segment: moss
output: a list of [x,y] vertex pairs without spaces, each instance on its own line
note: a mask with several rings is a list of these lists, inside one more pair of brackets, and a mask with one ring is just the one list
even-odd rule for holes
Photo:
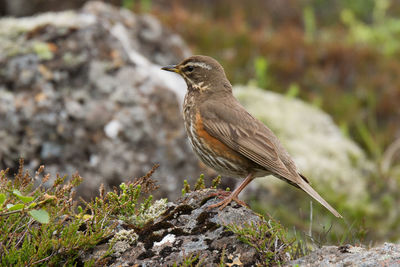
[[49,45],[47,43],[41,42],[35,42],[33,45],[33,49],[34,51],[41,60],[51,60],[53,57],[53,53],[50,49]]

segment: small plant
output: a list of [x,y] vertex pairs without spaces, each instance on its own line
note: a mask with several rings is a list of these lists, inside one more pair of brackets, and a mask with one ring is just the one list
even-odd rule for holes
[[[204,180],[204,174],[201,174],[197,180],[195,184],[193,192],[194,191],[200,190],[206,188]],[[188,182],[186,181],[188,180],[184,180],[184,183],[182,191],[182,196],[183,196],[187,193],[191,192],[192,191]],[[219,176],[213,180],[212,185],[213,183],[213,188],[215,188],[214,186],[218,185],[220,183],[221,177]]]
[[199,178],[196,182],[194,190],[196,191],[197,190],[205,189],[204,178],[204,174],[201,174]]
[[259,263],[263,265],[275,265],[294,258],[294,252],[298,250],[297,246],[293,245],[296,239],[290,239],[287,237],[288,233],[287,232],[280,223],[271,218],[267,221],[264,221],[247,223],[243,226],[234,225],[234,224],[227,226],[227,230],[231,231],[237,236],[239,240],[255,248],[260,256]]
[[214,179],[212,181],[211,188],[215,189],[220,185],[221,181],[221,176],[219,175]]
[[184,181],[184,186],[182,190],[182,196],[183,196],[191,191],[190,186],[186,179]]
[[172,266],[177,267],[192,267],[203,266],[204,260],[205,259],[199,259],[199,255],[194,253],[187,255],[184,252],[183,255],[183,259],[182,263],[178,265],[176,263]]
[[[54,198],[48,195],[42,200],[39,202],[37,196],[36,198],[32,195],[25,195],[18,189],[5,188],[4,192],[0,192],[0,216],[6,217],[12,214],[17,213],[26,213],[33,219],[40,223],[49,223],[49,214],[45,209],[41,208],[45,203],[54,199]],[[20,168],[18,174],[16,174],[14,182],[17,185],[24,179],[23,174],[23,169]],[[0,171],[0,176],[4,181],[8,171]],[[43,172],[44,166],[40,166],[40,167],[35,175],[39,175]],[[23,161],[21,158],[20,162],[20,166],[23,166]],[[44,182],[47,181],[48,177],[44,177]]]

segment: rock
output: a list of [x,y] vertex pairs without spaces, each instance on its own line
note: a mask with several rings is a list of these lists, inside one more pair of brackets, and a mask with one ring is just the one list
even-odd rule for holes
[[88,198],[97,194],[99,185],[103,183],[111,187],[123,181],[144,175],[156,162],[161,165],[155,176],[162,186],[161,194],[173,197],[179,194],[183,179],[194,180],[203,172],[186,139],[181,115],[180,106],[186,87],[180,78],[160,70],[161,66],[174,63],[189,55],[189,51],[180,38],[167,30],[155,19],[146,14],[142,16],[99,2],[87,3],[80,11],[73,12],[47,13],[36,16],[17,19],[5,18],[0,20],[0,97],[0,169],[10,168],[16,171],[19,157],[24,157],[27,169],[32,172],[44,163],[47,171],[69,175],[77,171],[86,178],[78,191]]
[[[160,216],[135,232],[131,231],[126,237],[127,230],[121,230],[114,239],[120,242],[113,246],[114,254],[107,259],[106,266],[130,266],[134,265],[143,266],[172,266],[176,264],[181,264],[186,260],[197,257],[200,266],[217,266],[221,261],[227,264],[234,263],[245,266],[254,266],[263,262],[261,255],[255,248],[240,241],[235,234],[227,229],[226,225],[235,225],[239,227],[245,227],[249,224],[267,223],[258,215],[249,209],[236,204],[227,206],[222,212],[218,209],[208,210],[209,205],[216,203],[219,199],[207,197],[216,190],[207,189],[189,193],[175,202],[167,204],[167,210]],[[100,260],[109,247],[101,245],[82,257],[83,262],[90,260]],[[281,246],[281,240],[274,235],[275,248]],[[286,260],[286,254],[281,253]],[[273,248],[270,253],[274,253]]]
[[[291,98],[272,92],[251,87],[235,86],[234,94],[249,112],[266,124],[269,128],[275,132],[285,147],[293,157],[301,173],[305,175],[320,194],[332,204],[339,201],[341,206],[351,210],[366,209],[365,201],[368,197],[368,191],[366,187],[366,178],[371,174],[374,167],[360,147],[351,140],[343,135],[339,128],[335,125],[331,117],[322,111],[300,100]],[[272,203],[276,201],[276,205],[291,202],[300,195],[294,194],[296,190],[292,190],[293,194],[287,194],[288,190],[280,187],[288,185],[275,178],[256,179],[260,185],[268,190],[270,194],[260,193],[259,197],[264,198],[264,203]],[[289,202],[289,195],[293,196]]]
[[376,247],[369,249],[362,247],[347,245],[338,247],[334,246],[326,246],[312,252],[308,255],[299,259],[287,262],[284,266],[299,266],[303,267],[332,266],[361,266],[365,267],[384,266],[400,266],[400,244],[385,243]]

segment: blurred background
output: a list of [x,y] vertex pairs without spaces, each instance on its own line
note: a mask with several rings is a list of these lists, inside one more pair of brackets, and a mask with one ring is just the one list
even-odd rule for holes
[[[313,240],[319,243],[373,243],[385,240],[396,241],[400,239],[400,128],[400,1],[376,0],[336,0],[332,1],[312,0],[248,0],[245,5],[241,0],[127,0],[117,1],[106,2],[144,16],[149,14],[160,21],[170,32],[178,34],[187,45],[193,54],[202,54],[214,57],[223,65],[232,85],[249,85],[301,100],[330,115],[344,137],[355,142],[366,156],[364,162],[368,161],[372,167],[361,178],[363,185],[358,188],[358,182],[351,185],[344,183],[333,189],[321,189],[329,201],[342,212],[347,220],[320,219],[328,214],[314,204]],[[0,0],[0,16],[30,16],[41,12],[80,8],[87,1],[19,0]],[[309,210],[301,214],[275,210],[276,204],[264,205],[260,198],[249,197],[253,208],[262,213],[268,212],[290,229],[294,224],[297,230],[307,231],[310,226]],[[348,192],[363,190],[362,198],[356,206],[340,194],[342,190]],[[301,198],[308,209],[309,201],[300,193],[291,191],[292,197],[280,195],[286,205],[290,205],[295,197]],[[157,63],[176,63],[190,52],[177,52],[164,61],[153,59]],[[345,177],[349,180],[358,181],[359,177]],[[202,165],[194,173],[204,170]]]

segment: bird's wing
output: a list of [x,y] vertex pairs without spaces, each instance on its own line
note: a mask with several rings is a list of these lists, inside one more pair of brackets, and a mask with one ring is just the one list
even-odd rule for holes
[[[203,126],[205,131],[239,153],[261,166],[276,176],[284,179],[290,184],[300,188],[324,206],[337,217],[343,217],[321,197],[308,183],[307,179],[303,178],[297,171],[295,165],[276,137],[269,128],[264,125],[252,116],[232,97],[229,101],[212,101],[204,102],[200,107],[200,114],[203,119]],[[222,103],[235,103],[229,106]]]
[[278,153],[277,142],[279,142],[273,133],[264,125],[247,112],[238,102],[230,106],[225,105],[220,102],[230,103],[237,100],[232,97],[232,101],[222,101],[218,102],[212,101],[207,101],[200,106],[200,113],[203,120],[203,124],[204,128],[208,133],[239,153],[261,166],[270,172],[276,175],[287,179],[291,182],[297,183],[296,179],[297,173],[296,169],[290,170],[283,162]]

